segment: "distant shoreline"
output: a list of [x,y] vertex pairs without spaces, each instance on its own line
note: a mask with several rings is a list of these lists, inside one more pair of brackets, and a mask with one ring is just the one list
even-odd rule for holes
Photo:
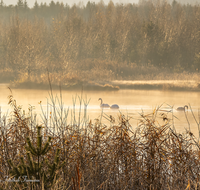
[[[192,80],[191,81],[185,80],[143,80],[145,81],[139,80],[113,80],[115,81],[107,82],[100,82],[102,83],[94,82],[83,82],[67,85],[61,85],[51,84],[52,89],[57,90],[61,88],[63,90],[79,90],[81,89],[89,91],[91,90],[100,91],[116,91],[121,89],[150,90],[160,90],[181,91],[200,91],[200,83],[197,82]],[[50,85],[48,84],[29,82],[25,82],[21,83],[1,83],[0,85],[8,85],[10,88],[15,89],[46,89],[46,90],[50,89]]]
[[154,80],[147,80],[141,81],[143,80],[136,81],[138,80],[130,81],[124,81],[116,80],[111,83],[112,85],[116,85],[119,86],[120,89],[132,89],[157,90],[163,90],[182,91],[200,91],[200,83],[193,80]]

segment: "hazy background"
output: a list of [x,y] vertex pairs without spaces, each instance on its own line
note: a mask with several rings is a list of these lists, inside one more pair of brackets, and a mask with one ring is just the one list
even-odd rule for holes
[[138,4],[134,3],[124,4],[120,3],[116,4],[111,1],[107,4],[101,1],[97,3],[88,1],[87,5],[75,4],[74,6],[67,4],[67,1],[63,3],[51,1],[51,3],[43,3],[33,0],[35,4],[33,8],[28,8],[27,4],[30,0],[16,0],[16,4],[10,6],[0,5],[0,82],[8,82],[12,81],[16,85],[28,86],[33,83],[38,89],[38,84],[44,85],[48,85],[48,78],[47,69],[51,76],[52,84],[59,85],[60,81],[67,86],[79,88],[83,84],[93,88],[93,85],[100,87],[105,84],[110,84],[105,88],[113,88],[111,82],[115,80],[195,80],[195,88],[200,88],[200,45],[200,27],[199,23],[200,17],[200,5],[194,5],[179,3],[176,1],[172,2],[163,0],[139,0]]
[[[64,2],[62,3],[67,4],[71,6],[71,5],[75,4],[79,4],[80,2],[84,4],[85,5],[87,4],[88,0],[59,0],[57,1],[53,1],[56,2]],[[113,0],[113,3],[138,3],[139,0]],[[4,0],[4,3],[7,5],[13,4],[11,5],[16,5],[18,0]],[[33,7],[33,6],[35,2],[35,0],[27,0],[27,2],[29,7]],[[47,2],[45,3],[49,4],[51,1],[52,0],[37,0],[38,4],[43,3]],[[93,2],[97,3],[101,0],[92,0],[89,2]],[[104,0],[103,2],[106,4],[109,4],[107,3],[111,0]]]
[[[88,1],[89,0],[59,0],[54,2],[64,2],[62,3],[67,4],[71,6],[74,4],[84,3],[82,4],[85,5],[86,5]],[[129,3],[137,3],[142,0],[113,0],[113,3],[124,3],[122,4]],[[200,0],[177,0],[177,2],[184,3],[190,3],[194,4],[195,3],[199,3],[200,1]],[[7,6],[13,4],[11,5],[16,5],[18,0],[3,0],[4,4],[7,5]],[[35,0],[27,0],[28,5],[30,8],[34,6]],[[37,0],[38,4],[43,3],[47,3],[47,5],[52,1],[50,0]],[[97,3],[101,1],[99,0],[92,0],[89,2],[93,2]],[[103,2],[107,5],[110,0],[104,0]],[[168,0],[168,2],[172,2],[174,0]]]

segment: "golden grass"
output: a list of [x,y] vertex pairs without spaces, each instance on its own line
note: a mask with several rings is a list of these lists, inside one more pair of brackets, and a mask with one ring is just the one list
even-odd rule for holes
[[[59,88],[60,84],[64,89],[82,89],[82,87],[86,90],[117,90],[121,88],[144,89],[153,89],[176,90],[199,90],[200,78],[198,72],[194,73],[187,72],[171,73],[170,70],[158,68],[150,65],[145,67],[143,66],[139,66],[134,63],[129,64],[125,63],[118,64],[117,62],[111,61],[91,59],[80,61],[77,63],[69,63],[69,65],[73,65],[73,68],[66,70],[50,72],[44,71],[40,73],[33,73],[29,76],[27,72],[20,73],[16,76],[14,75],[14,71],[9,71],[10,76],[14,76],[15,80],[11,82],[11,88],[31,88],[38,89],[42,88],[49,89],[49,81],[48,79],[49,77],[54,88]],[[1,76],[3,81],[8,75],[7,73]]]
[[[43,114],[43,132],[44,140],[49,134],[53,139],[50,152],[43,157],[48,159],[52,164],[57,147],[61,149],[60,161],[67,161],[57,174],[58,178],[51,189],[73,189],[100,189],[104,190],[113,189],[181,189],[200,189],[200,153],[199,140],[190,131],[180,134],[175,131],[173,124],[173,114],[170,107],[164,111],[162,107],[158,107],[151,114],[145,115],[141,113],[140,118],[140,122],[138,126],[131,126],[129,122],[130,117],[119,114],[118,118],[104,116],[110,121],[110,125],[104,125],[99,119],[94,123],[87,120],[87,106],[88,102],[78,97],[80,104],[83,108],[80,112],[79,116],[75,118],[75,111],[63,110],[63,105],[62,98],[54,97],[52,93],[50,94],[51,108],[51,114]],[[25,115],[17,104],[11,95],[8,102],[13,106],[13,116],[8,118],[1,117],[0,144],[0,156],[1,181],[8,175],[9,168],[7,162],[10,157],[17,165],[20,156],[24,156],[26,163],[27,161],[25,151],[25,139],[28,135],[34,141],[36,137],[35,134],[36,126],[35,117],[29,113]],[[2,189],[20,189],[24,188],[26,184],[26,189],[44,189],[43,184],[32,183],[4,183],[0,183]],[[158,123],[157,117],[162,117],[163,123]],[[59,108],[54,105],[59,104]]]
[[115,80],[111,82],[112,85],[116,85],[119,86],[120,89],[154,89],[165,90],[188,91],[200,91],[200,83],[199,81],[191,80],[132,80]]

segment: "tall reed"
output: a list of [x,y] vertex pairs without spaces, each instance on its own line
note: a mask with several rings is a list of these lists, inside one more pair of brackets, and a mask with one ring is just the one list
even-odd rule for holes
[[[156,109],[150,114],[141,113],[140,118],[140,122],[138,126],[130,126],[130,118],[119,112],[118,118],[108,117],[101,113],[110,120],[110,125],[106,125],[99,120],[93,123],[88,119],[86,111],[89,100],[84,102],[82,96],[78,96],[74,97],[74,106],[72,110],[66,109],[65,111],[61,93],[60,97],[50,94],[50,99],[48,102],[47,111],[43,111],[42,120],[44,129],[42,134],[45,141],[49,135],[52,137],[51,145],[51,150],[45,155],[45,159],[49,159],[49,163],[53,163],[54,157],[58,148],[60,149],[60,161],[66,163],[57,172],[58,178],[55,179],[52,187],[48,189],[137,189],[200,189],[200,156],[199,141],[189,129],[184,134],[177,133],[173,125],[173,118],[175,117],[172,111],[172,107],[167,107],[161,106]],[[25,157],[24,162],[28,163],[24,147],[27,134],[34,140],[35,138],[36,123],[32,121],[34,117],[29,117],[30,115],[23,114],[22,109],[17,105],[12,96],[9,96],[9,102],[14,107],[13,116],[5,119],[1,118],[0,156],[1,170],[1,179],[3,180],[10,170],[7,160],[11,159],[16,166],[20,161],[20,156]],[[18,183],[0,182],[2,189],[20,189],[21,185]],[[37,185],[33,183],[27,183],[27,189],[37,189]],[[77,116],[76,112],[76,105],[75,105],[77,98],[79,102],[79,111]]]

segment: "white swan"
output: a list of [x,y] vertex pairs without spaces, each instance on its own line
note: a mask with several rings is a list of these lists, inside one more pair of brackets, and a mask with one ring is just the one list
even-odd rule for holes
[[117,104],[113,104],[110,108],[111,109],[119,109],[119,106]]
[[100,108],[109,108],[111,107],[107,104],[103,104],[102,98],[99,98],[100,101],[101,99]]
[[189,109],[188,108],[188,106],[186,105],[183,107],[179,107],[175,110],[180,111],[185,111],[185,108]]

